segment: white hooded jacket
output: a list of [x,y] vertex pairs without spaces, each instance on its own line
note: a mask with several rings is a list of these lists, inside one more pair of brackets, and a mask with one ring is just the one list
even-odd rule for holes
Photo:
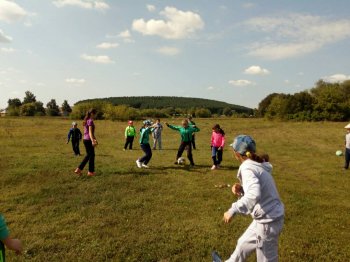
[[271,174],[272,170],[272,166],[269,162],[259,163],[249,159],[246,159],[241,165],[236,176],[240,181],[244,191],[244,195],[236,202],[232,204],[232,207],[227,211],[232,215],[239,214],[249,214],[259,223],[267,223],[278,220],[284,216],[284,206],[280,199],[278,192]]

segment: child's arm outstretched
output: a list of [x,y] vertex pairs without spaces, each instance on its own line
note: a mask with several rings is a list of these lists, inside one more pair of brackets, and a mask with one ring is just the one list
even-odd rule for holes
[[16,252],[16,254],[21,254],[22,252],[22,245],[20,240],[11,238],[9,234],[9,230],[8,229],[4,218],[3,215],[0,214],[0,240],[4,243],[7,248]]

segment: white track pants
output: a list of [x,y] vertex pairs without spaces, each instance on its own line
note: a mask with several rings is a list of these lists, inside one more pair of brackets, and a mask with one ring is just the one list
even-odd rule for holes
[[225,262],[244,262],[253,251],[256,250],[257,258],[257,262],[278,262],[278,239],[283,227],[284,219],[282,218],[277,221],[265,224],[258,223],[254,220],[252,222],[244,233],[238,240],[236,248],[229,259]]

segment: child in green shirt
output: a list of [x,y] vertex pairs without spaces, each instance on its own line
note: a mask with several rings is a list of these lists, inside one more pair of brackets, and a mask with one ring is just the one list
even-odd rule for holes
[[187,156],[190,162],[190,165],[193,166],[195,165],[193,160],[192,149],[192,144],[193,134],[200,131],[200,129],[194,125],[190,126],[188,120],[186,119],[182,121],[182,126],[176,126],[170,125],[167,123],[165,123],[168,127],[172,129],[180,132],[181,137],[181,141],[177,154],[175,164],[178,164],[178,160],[182,155],[185,149],[187,150]]
[[22,253],[22,246],[20,240],[11,238],[9,234],[9,231],[7,227],[6,222],[2,214],[0,214],[0,250],[1,248],[0,257],[0,262],[4,262],[5,260],[5,246],[9,249],[15,251],[17,255]]

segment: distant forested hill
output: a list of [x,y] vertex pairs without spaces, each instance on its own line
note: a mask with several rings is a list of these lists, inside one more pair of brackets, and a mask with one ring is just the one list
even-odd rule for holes
[[234,111],[238,113],[252,113],[252,109],[242,106],[231,104],[225,102],[207,99],[197,98],[182,97],[160,96],[136,96],[134,97],[111,97],[107,98],[95,99],[83,100],[76,103],[76,105],[81,103],[90,102],[96,102],[96,101],[112,103],[114,105],[127,105],[134,108],[143,109],[162,109],[171,107],[174,108],[180,108],[184,109],[195,108],[204,108],[208,109],[213,113],[221,113],[225,108],[229,108]]

